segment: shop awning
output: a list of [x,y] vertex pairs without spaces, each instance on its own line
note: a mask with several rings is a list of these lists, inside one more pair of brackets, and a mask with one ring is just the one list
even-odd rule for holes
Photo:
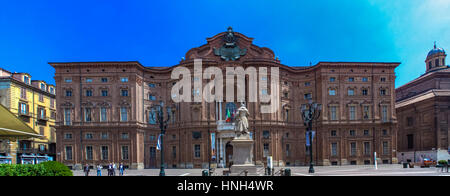
[[43,135],[41,135],[36,132],[24,122],[11,112],[4,106],[0,104],[0,137],[21,137],[19,138],[26,137],[43,137]]

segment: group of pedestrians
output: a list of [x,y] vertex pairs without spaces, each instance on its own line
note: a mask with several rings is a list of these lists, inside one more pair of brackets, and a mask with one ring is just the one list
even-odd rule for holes
[[[121,162],[118,167],[117,167],[115,163],[111,163],[107,166],[108,176],[115,176],[116,174],[116,170],[119,170],[119,175],[122,176],[123,176],[124,172],[125,169],[123,164]],[[86,163],[83,170],[85,174],[85,176],[89,176],[90,168],[91,167],[87,164]],[[99,164],[97,166],[97,176],[102,176],[102,172],[103,166]]]

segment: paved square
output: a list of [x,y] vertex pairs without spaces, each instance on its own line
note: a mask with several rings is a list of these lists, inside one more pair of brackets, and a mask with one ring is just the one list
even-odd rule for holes
[[[433,167],[429,168],[422,168],[418,167],[412,168],[404,168],[399,164],[395,164],[391,165],[379,165],[377,169],[372,165],[332,166],[314,166],[315,174],[308,174],[309,166],[293,167],[282,167],[285,168],[291,168],[291,176],[450,176],[450,174],[445,171],[441,173],[441,168],[437,168]],[[201,176],[204,169],[165,169],[166,176]],[[125,170],[124,176],[158,176],[160,171],[159,169],[146,169],[142,170]],[[221,176],[226,169],[221,168],[217,168],[214,175]],[[73,172],[74,176],[85,176],[82,170],[74,170]],[[92,169],[88,176],[97,176],[97,171]],[[279,175],[280,166],[275,168],[276,174],[274,175]],[[107,172],[104,168],[102,171],[102,176],[107,176]],[[116,177],[119,173],[116,169]]]

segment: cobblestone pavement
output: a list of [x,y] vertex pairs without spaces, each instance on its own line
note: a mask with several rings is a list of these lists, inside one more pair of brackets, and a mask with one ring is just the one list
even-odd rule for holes
[[[412,168],[404,168],[399,164],[394,164],[392,165],[379,165],[377,169],[372,165],[342,166],[314,166],[315,173],[311,174],[308,173],[309,167],[305,166],[299,167],[282,167],[285,168],[291,168],[291,176],[450,176],[450,173],[442,172],[440,168],[430,167],[432,168],[422,168],[418,167]],[[201,176],[204,169],[165,169],[166,176]],[[158,176],[161,169],[145,169],[143,170],[125,170],[124,176]],[[217,168],[215,171],[214,175],[219,176],[223,176],[223,170],[227,170],[229,169]],[[73,172],[74,176],[84,176],[83,170],[74,170]],[[97,171],[92,169],[88,176],[97,176]],[[275,175],[279,175],[280,167],[275,167]],[[102,176],[107,176],[107,172],[104,168],[102,171]],[[116,177],[119,173],[116,169]],[[261,171],[262,174],[264,171]]]

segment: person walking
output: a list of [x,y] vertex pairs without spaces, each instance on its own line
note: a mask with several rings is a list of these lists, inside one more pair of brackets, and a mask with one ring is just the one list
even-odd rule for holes
[[85,176],[89,176],[89,173],[90,169],[88,164],[86,164],[84,168]]
[[97,176],[101,176],[101,171],[103,167],[99,164],[97,166]]
[[116,170],[117,168],[115,163],[113,161],[113,165],[112,174],[114,176],[116,176]]
[[113,170],[112,166],[113,167],[111,162],[108,166],[108,176],[112,176],[112,168]]
[[119,168],[119,175],[122,176],[123,176],[124,171],[124,167],[122,163],[120,163]]

